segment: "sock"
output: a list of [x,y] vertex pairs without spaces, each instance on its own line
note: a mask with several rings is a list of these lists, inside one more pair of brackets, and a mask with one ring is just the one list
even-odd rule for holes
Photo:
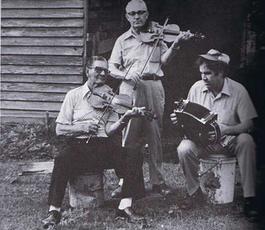
[[50,205],[49,210],[49,212],[54,210],[60,212],[61,210],[61,208],[60,207],[56,207],[52,205]]
[[120,178],[119,183],[118,182],[119,186],[120,186],[124,185],[123,184],[124,179],[122,178]]
[[133,206],[132,205],[132,198],[125,198],[121,199],[118,209],[123,210],[126,208]]

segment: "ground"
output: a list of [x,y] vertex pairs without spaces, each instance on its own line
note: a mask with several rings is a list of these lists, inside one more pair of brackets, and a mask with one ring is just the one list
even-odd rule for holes
[[[39,174],[21,175],[22,166],[29,162],[51,160],[57,150],[54,146],[54,141],[52,136],[47,134],[45,127],[36,125],[17,125],[13,124],[1,126],[0,182],[0,230],[29,230],[42,229],[40,220],[46,216],[48,207],[46,203],[50,178],[50,174]],[[242,213],[242,192],[239,182],[235,187],[235,197],[233,203],[220,205],[205,204],[201,206],[197,206],[193,209],[189,211],[183,211],[178,208],[177,204],[182,200],[185,193],[185,186],[183,174],[179,164],[170,163],[163,163],[166,181],[174,190],[174,194],[166,199],[159,195],[150,192],[150,188],[148,171],[146,163],[144,167],[145,180],[147,191],[147,196],[136,202],[134,207],[136,211],[145,215],[148,223],[147,229],[165,229],[186,230],[190,229],[195,230],[221,230],[228,229],[234,230],[265,229],[260,225],[249,223],[244,217]],[[114,220],[114,209],[119,201],[110,199],[110,192],[114,189],[117,184],[117,179],[112,169],[105,172],[104,186],[106,202],[104,206],[100,208],[90,209],[77,209],[71,210],[69,206],[68,191],[64,200],[62,222],[57,229],[69,230],[110,229],[142,229],[144,226]],[[170,208],[175,212],[169,213]]]

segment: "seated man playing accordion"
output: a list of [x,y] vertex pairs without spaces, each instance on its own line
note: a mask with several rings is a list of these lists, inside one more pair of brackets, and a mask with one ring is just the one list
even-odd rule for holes
[[[187,99],[192,103],[196,103],[206,108],[217,115],[217,123],[219,134],[213,130],[209,133],[209,143],[216,138],[216,135],[220,135],[219,139],[229,136],[229,143],[227,151],[233,153],[237,159],[240,171],[243,190],[243,195],[245,199],[244,212],[248,219],[254,221],[257,217],[257,212],[254,207],[255,189],[256,154],[254,141],[249,132],[253,129],[253,119],[257,117],[256,111],[246,89],[239,83],[227,77],[228,64],[230,60],[229,56],[216,50],[212,49],[205,54],[199,55],[197,62],[202,79],[196,82],[190,89]],[[188,195],[181,206],[183,208],[191,208],[195,200],[200,200],[201,192],[198,175],[199,163],[199,158],[211,153],[220,153],[220,148],[215,148],[219,145],[206,145],[195,140],[187,138],[182,140],[177,149],[178,154],[185,177],[187,186]],[[177,112],[171,115],[171,121],[175,126],[179,123]]]

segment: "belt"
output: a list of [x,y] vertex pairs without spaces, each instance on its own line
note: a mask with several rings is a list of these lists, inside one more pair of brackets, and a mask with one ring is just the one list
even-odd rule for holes
[[153,81],[161,80],[161,77],[156,75],[157,74],[147,74],[149,75],[144,75],[140,78],[143,80],[155,80]]
[[72,142],[82,144],[86,143],[87,139],[88,138],[73,138],[69,141],[71,142],[74,143]]
[[[68,140],[70,141],[68,142],[73,143],[84,144],[86,143],[88,138],[72,138]],[[99,143],[103,142],[107,140],[107,138],[103,137],[92,137],[90,138],[88,143],[98,142]]]

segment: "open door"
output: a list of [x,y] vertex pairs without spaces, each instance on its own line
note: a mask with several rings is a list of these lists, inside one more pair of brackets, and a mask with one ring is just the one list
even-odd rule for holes
[[124,11],[124,1],[120,0],[111,0],[113,1],[103,0],[100,1],[96,0],[87,0],[86,3],[85,21],[86,25],[86,41],[85,48],[87,57],[95,55],[100,55],[109,58],[113,47],[117,37],[125,31],[124,24],[125,24]]

